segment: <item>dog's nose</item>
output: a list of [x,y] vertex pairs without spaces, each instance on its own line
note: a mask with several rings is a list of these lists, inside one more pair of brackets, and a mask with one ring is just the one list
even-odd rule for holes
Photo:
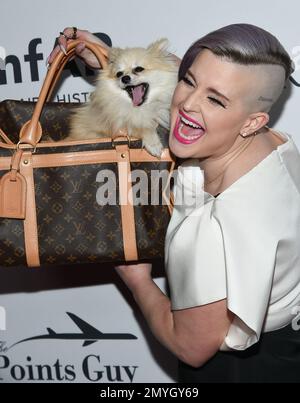
[[131,80],[131,77],[128,75],[124,75],[126,76],[123,76],[121,80],[124,84],[128,84]]

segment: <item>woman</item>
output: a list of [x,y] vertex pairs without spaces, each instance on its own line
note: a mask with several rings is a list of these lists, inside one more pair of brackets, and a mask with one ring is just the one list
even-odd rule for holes
[[[189,48],[182,60],[179,71],[179,79],[172,102],[169,144],[173,154],[187,161],[180,167],[176,190],[175,206],[166,237],[166,267],[171,293],[171,300],[156,286],[151,277],[151,264],[125,265],[117,267],[117,271],[131,291],[155,336],[180,359],[179,381],[191,382],[300,382],[300,341],[295,322],[300,300],[300,155],[290,135],[277,133],[267,127],[270,109],[279,97],[292,71],[292,63],[290,57],[275,37],[260,28],[246,24],[234,24],[215,31],[200,39]],[[77,52],[90,66],[97,67],[96,59],[80,44]],[[181,189],[198,202],[189,207],[176,201]],[[66,41],[74,33],[72,28],[66,28],[59,41],[61,46],[66,46]],[[96,40],[87,31],[77,31],[77,38]],[[49,63],[60,49],[56,48],[50,56]]]

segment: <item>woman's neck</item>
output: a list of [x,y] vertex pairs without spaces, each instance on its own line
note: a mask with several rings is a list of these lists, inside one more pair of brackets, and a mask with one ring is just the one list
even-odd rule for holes
[[205,183],[207,187],[214,189],[219,190],[221,184],[226,171],[233,162],[238,160],[246,151],[250,145],[253,141],[255,136],[251,136],[246,138],[242,138],[241,136],[237,136],[236,140],[230,148],[222,154],[216,157],[211,157],[200,159],[200,166],[204,173]]

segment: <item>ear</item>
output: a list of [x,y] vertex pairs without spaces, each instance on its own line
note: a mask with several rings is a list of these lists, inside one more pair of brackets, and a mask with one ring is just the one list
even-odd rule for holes
[[168,46],[169,46],[169,42],[167,38],[162,38],[158,40],[149,45],[147,48],[148,51],[161,52],[162,52],[166,51]]
[[250,135],[260,130],[260,129],[268,124],[270,118],[268,113],[264,112],[258,112],[250,115],[243,126],[242,127],[240,131],[240,133],[244,136]]
[[113,47],[112,47],[108,49],[108,60],[110,61],[114,61],[119,54],[121,50],[121,48]]

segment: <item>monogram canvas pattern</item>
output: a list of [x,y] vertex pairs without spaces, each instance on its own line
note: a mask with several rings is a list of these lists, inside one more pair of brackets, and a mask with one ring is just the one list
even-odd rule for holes
[[[98,172],[104,169],[112,170],[118,182],[118,170],[117,163],[104,163],[57,167],[34,168],[34,180],[40,263],[45,266],[51,265],[112,262],[123,261],[124,257],[121,212],[117,190],[116,194],[116,205],[100,205],[95,198],[100,185],[96,180]],[[170,216],[167,205],[162,205],[161,196],[159,205],[134,205],[135,224],[138,254],[140,259],[161,258],[164,254],[164,239]],[[26,265],[23,220],[0,218],[0,266],[13,266]],[[35,103],[9,100],[0,103],[0,127],[15,144],[18,140],[19,131],[23,124],[31,118]],[[68,124],[70,113],[79,104],[47,103],[43,110],[41,122],[43,129],[43,134],[54,140],[60,140],[68,135]],[[62,146],[53,145],[37,149],[35,154],[53,154],[69,152],[73,153],[105,149],[112,149],[112,143],[102,143]],[[146,198],[151,203],[151,170],[170,170],[172,162],[141,162],[131,164],[131,169],[143,170],[148,176],[148,186]],[[168,132],[160,127],[158,133],[165,148],[168,143]],[[11,156],[13,151],[0,146],[0,158]],[[141,148],[141,141],[131,141],[130,148]],[[162,183],[153,183],[156,192],[162,193]],[[0,177],[6,172],[0,171]]]
[[[43,109],[40,122],[43,128],[43,140],[46,140],[50,138],[56,141],[60,140],[67,136],[69,129],[69,118],[71,111],[78,107],[80,104],[70,103],[61,103],[49,102]],[[6,100],[1,102],[0,103],[0,128],[6,133],[12,142],[17,143],[19,139],[19,133],[24,123],[31,119],[35,105],[35,103],[27,101]]]
[[[26,261],[24,239],[24,234],[23,221],[21,220],[4,218],[0,218],[0,258],[1,266],[21,266],[26,265]],[[5,172],[7,171],[0,171],[0,178]]]
[[111,169],[117,177],[117,164],[90,164],[89,165],[52,168],[34,169],[34,175],[36,195],[38,231],[41,264],[51,264],[80,263],[124,260],[120,209],[118,205],[114,206],[106,205],[102,206],[97,203],[96,195],[99,185],[96,181],[97,174],[102,169]]
[[[170,214],[167,206],[163,204],[162,194],[163,192],[163,182],[158,180],[150,180],[151,176],[151,172],[156,171],[157,172],[170,169],[170,163],[154,163],[146,163],[132,163],[131,165],[132,171],[137,170],[142,170],[147,174],[148,180],[148,187],[147,195],[144,196],[148,203],[144,205],[138,205],[134,198],[135,204],[134,210],[135,218],[135,225],[138,251],[140,256],[147,256],[151,257],[164,256],[164,241],[167,228],[170,218]],[[156,196],[158,196],[159,205],[151,205],[151,185],[155,190]]]

